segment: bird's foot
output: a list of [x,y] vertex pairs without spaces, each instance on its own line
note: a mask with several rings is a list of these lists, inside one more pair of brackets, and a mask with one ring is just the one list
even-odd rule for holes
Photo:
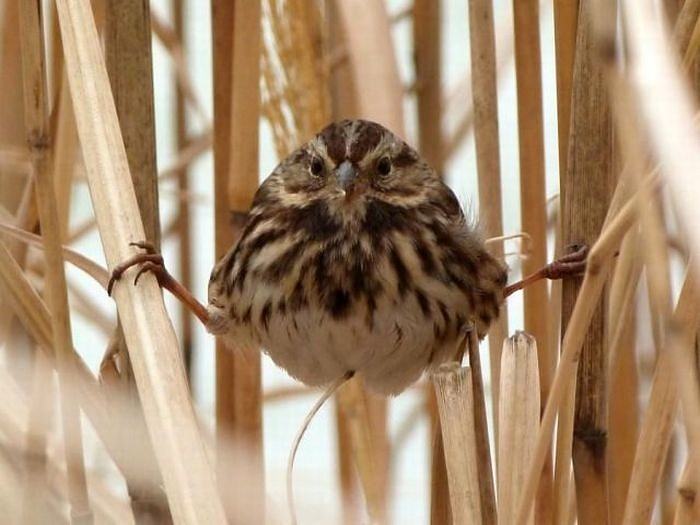
[[139,266],[139,269],[134,279],[134,285],[136,285],[139,279],[144,273],[149,272],[153,273],[161,287],[162,287],[172,278],[165,268],[162,255],[158,252],[153,244],[145,241],[131,242],[130,245],[143,249],[145,253],[136,254],[125,261],[115,266],[112,272],[108,284],[107,291],[110,296],[114,285],[119,280],[125,271],[134,266]]
[[571,276],[580,275],[585,271],[588,252],[588,247],[584,244],[579,245],[572,245],[570,248],[571,252],[559,258],[547,265],[544,269],[544,273],[543,277],[550,280],[556,280]]

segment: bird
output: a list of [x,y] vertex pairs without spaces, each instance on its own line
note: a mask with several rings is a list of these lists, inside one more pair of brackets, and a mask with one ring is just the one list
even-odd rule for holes
[[[504,299],[524,284],[506,286],[508,270],[505,264],[490,254],[477,225],[467,217],[457,197],[425,159],[404,140],[377,122],[355,118],[331,123],[281,161],[258,188],[238,241],[215,265],[210,276],[206,308],[165,271],[162,259],[147,242],[133,243],[146,251],[115,267],[108,290],[130,266],[141,264],[135,280],[144,272],[153,271],[161,284],[190,306],[211,333],[222,338],[232,348],[260,348],[293,378],[311,386],[322,386],[351,375],[361,376],[367,388],[379,394],[397,395],[420,378],[422,374],[453,358],[470,329],[482,339],[497,316]],[[522,281],[526,284],[542,277],[552,278],[581,270],[586,251],[579,250]]]
[[282,161],[259,187],[238,243],[213,267],[208,290],[209,329],[235,346],[261,347],[275,363],[301,382],[313,386],[324,385],[350,371],[362,377],[367,387],[380,394],[398,394],[428,370],[453,357],[464,330],[473,324],[482,337],[498,314],[507,277],[506,266],[489,254],[477,229],[467,219],[455,195],[416,150],[381,124],[365,120],[345,120],[332,123]]

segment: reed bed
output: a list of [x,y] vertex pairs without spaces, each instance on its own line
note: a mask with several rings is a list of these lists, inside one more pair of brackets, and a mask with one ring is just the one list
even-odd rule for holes
[[[183,309],[174,325],[155,279],[145,274],[137,286],[118,284],[111,300],[105,292],[110,269],[136,252],[129,242],[178,243],[178,275],[187,286],[198,286],[197,260],[206,249],[218,258],[236,241],[269,156],[284,157],[331,120],[362,117],[378,121],[412,142],[447,182],[460,184],[469,177],[455,168],[464,150],[474,158],[476,187],[470,188],[491,253],[527,274],[583,243],[590,248],[584,275],[526,288],[522,310],[508,303],[483,344],[469,331],[457,356],[403,394],[417,401],[401,422],[394,413],[401,400],[379,398],[354,378],[337,391],[329,431],[333,479],[314,479],[318,493],[337,492],[337,509],[314,492],[295,490],[301,523],[334,517],[342,523],[391,523],[422,505],[432,524],[687,524],[700,522],[700,374],[698,352],[700,245],[700,118],[700,1],[514,0],[511,6],[489,0],[413,0],[404,10],[382,0],[211,0],[211,94],[201,93],[187,38],[192,2],[0,0],[0,398],[0,505],[8,521],[34,523],[287,523],[285,496],[266,450],[290,445],[268,434],[266,412],[277,406],[311,406],[316,390],[289,383],[271,386],[262,381],[268,363],[259,352],[232,353],[217,342],[212,365],[214,407],[194,406],[201,356],[199,328]],[[173,114],[171,129],[157,129],[159,95],[154,88],[153,41],[168,58]],[[449,86],[444,48],[457,46],[469,59],[470,69]],[[407,468],[428,478],[418,490],[420,505],[395,489]],[[518,134],[518,193],[504,164],[505,138]],[[213,153],[212,189],[202,196],[194,169]],[[457,4],[470,33],[453,42],[446,19]],[[410,435],[424,422],[428,429],[418,458],[404,454]],[[214,244],[206,246],[195,224],[200,208],[208,209]],[[513,123],[505,122],[504,86],[512,75],[516,84]],[[549,48],[554,52],[556,97],[542,83]],[[160,168],[156,156],[160,134],[169,136],[175,151]],[[79,221],[76,195],[88,188],[92,210]],[[556,133],[548,132],[545,100],[556,104]],[[86,320],[104,346],[92,349],[83,328]],[[86,252],[84,241],[98,233],[102,251]],[[70,267],[81,269],[92,288],[75,284]],[[503,203],[520,200],[519,218]],[[546,163],[549,150],[558,152],[558,166]],[[114,304],[118,321],[105,309]]]

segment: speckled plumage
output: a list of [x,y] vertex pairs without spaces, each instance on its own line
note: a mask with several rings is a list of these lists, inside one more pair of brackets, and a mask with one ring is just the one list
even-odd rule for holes
[[209,296],[210,331],[222,335],[234,348],[261,346],[279,366],[308,385],[323,385],[352,370],[363,377],[370,388],[378,392],[396,394],[415,381],[426,368],[437,365],[453,355],[464,327],[473,322],[482,336],[498,313],[506,280],[505,267],[488,254],[479,236],[467,222],[455,196],[413,148],[382,126],[368,121],[348,120],[329,125],[310,141],[287,157],[260,186],[239,242],[217,264],[210,275]]

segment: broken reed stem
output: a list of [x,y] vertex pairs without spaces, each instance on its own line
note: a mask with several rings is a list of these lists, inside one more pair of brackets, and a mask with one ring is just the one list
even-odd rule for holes
[[[503,229],[499,141],[497,64],[495,42],[493,8],[491,0],[469,0],[469,7],[471,66],[471,83],[479,195],[479,209],[480,221],[487,237],[499,237],[503,235]],[[506,306],[501,306],[498,319],[492,324],[488,334],[490,362],[491,394],[493,411],[494,435],[497,442],[499,425],[498,410],[501,359],[499,351],[508,333],[508,312]],[[499,260],[503,260],[503,244],[497,243],[491,249],[492,254]]]
[[[518,510],[516,523],[524,522],[529,514],[539,479],[540,474],[552,437],[552,432],[557,412],[576,370],[578,356],[598,299],[603,290],[612,256],[636,218],[636,201],[640,193],[636,193],[606,225],[589,253],[586,272],[569,324],[563,339],[561,356],[541,420],[535,452],[529,469]],[[610,209],[616,209],[616,195],[621,191],[619,182]],[[652,180],[646,180],[644,184],[650,184]]]
[[[498,509],[500,523],[515,523],[514,519],[521,490],[533,452],[539,424],[540,404],[540,393],[536,341],[530,335],[518,331],[515,335],[505,340],[501,357],[501,376],[499,413],[498,464]],[[534,524],[534,510],[530,515],[526,523]]]
[[52,312],[51,323],[52,338],[56,351],[60,404],[68,482],[68,493],[72,519],[91,523],[92,515],[87,490],[83,452],[81,422],[74,384],[75,377],[70,357],[73,347],[60,230],[54,185],[50,170],[50,153],[49,118],[42,7],[39,1],[21,3],[20,18],[25,121],[36,185],[36,194],[45,247],[48,304]]
[[457,363],[448,363],[439,367],[432,377],[437,397],[441,424],[452,512],[455,523],[483,523],[480,505],[479,474],[475,429],[472,423],[474,419],[474,404],[471,375],[469,367],[462,367]]
[[472,393],[477,456],[477,463],[480,482],[480,505],[483,523],[489,525],[497,523],[497,513],[492,464],[486,410],[486,404],[479,350],[479,343],[476,331],[472,329],[467,334],[467,345],[472,383]]
[[[116,285],[114,293],[151,439],[158,444],[155,450],[174,520],[184,523],[204,522],[221,524],[224,520],[223,509],[215,489],[214,476],[208,462],[195,418],[179,354],[177,341],[163,304],[162,294],[153,275],[144,275],[136,288],[130,284],[132,273],[128,272],[124,279]],[[143,240],[145,235],[136,199],[92,11],[87,0],[56,0],[67,69],[79,136],[93,204],[108,265],[112,267],[136,253],[128,242]]]

